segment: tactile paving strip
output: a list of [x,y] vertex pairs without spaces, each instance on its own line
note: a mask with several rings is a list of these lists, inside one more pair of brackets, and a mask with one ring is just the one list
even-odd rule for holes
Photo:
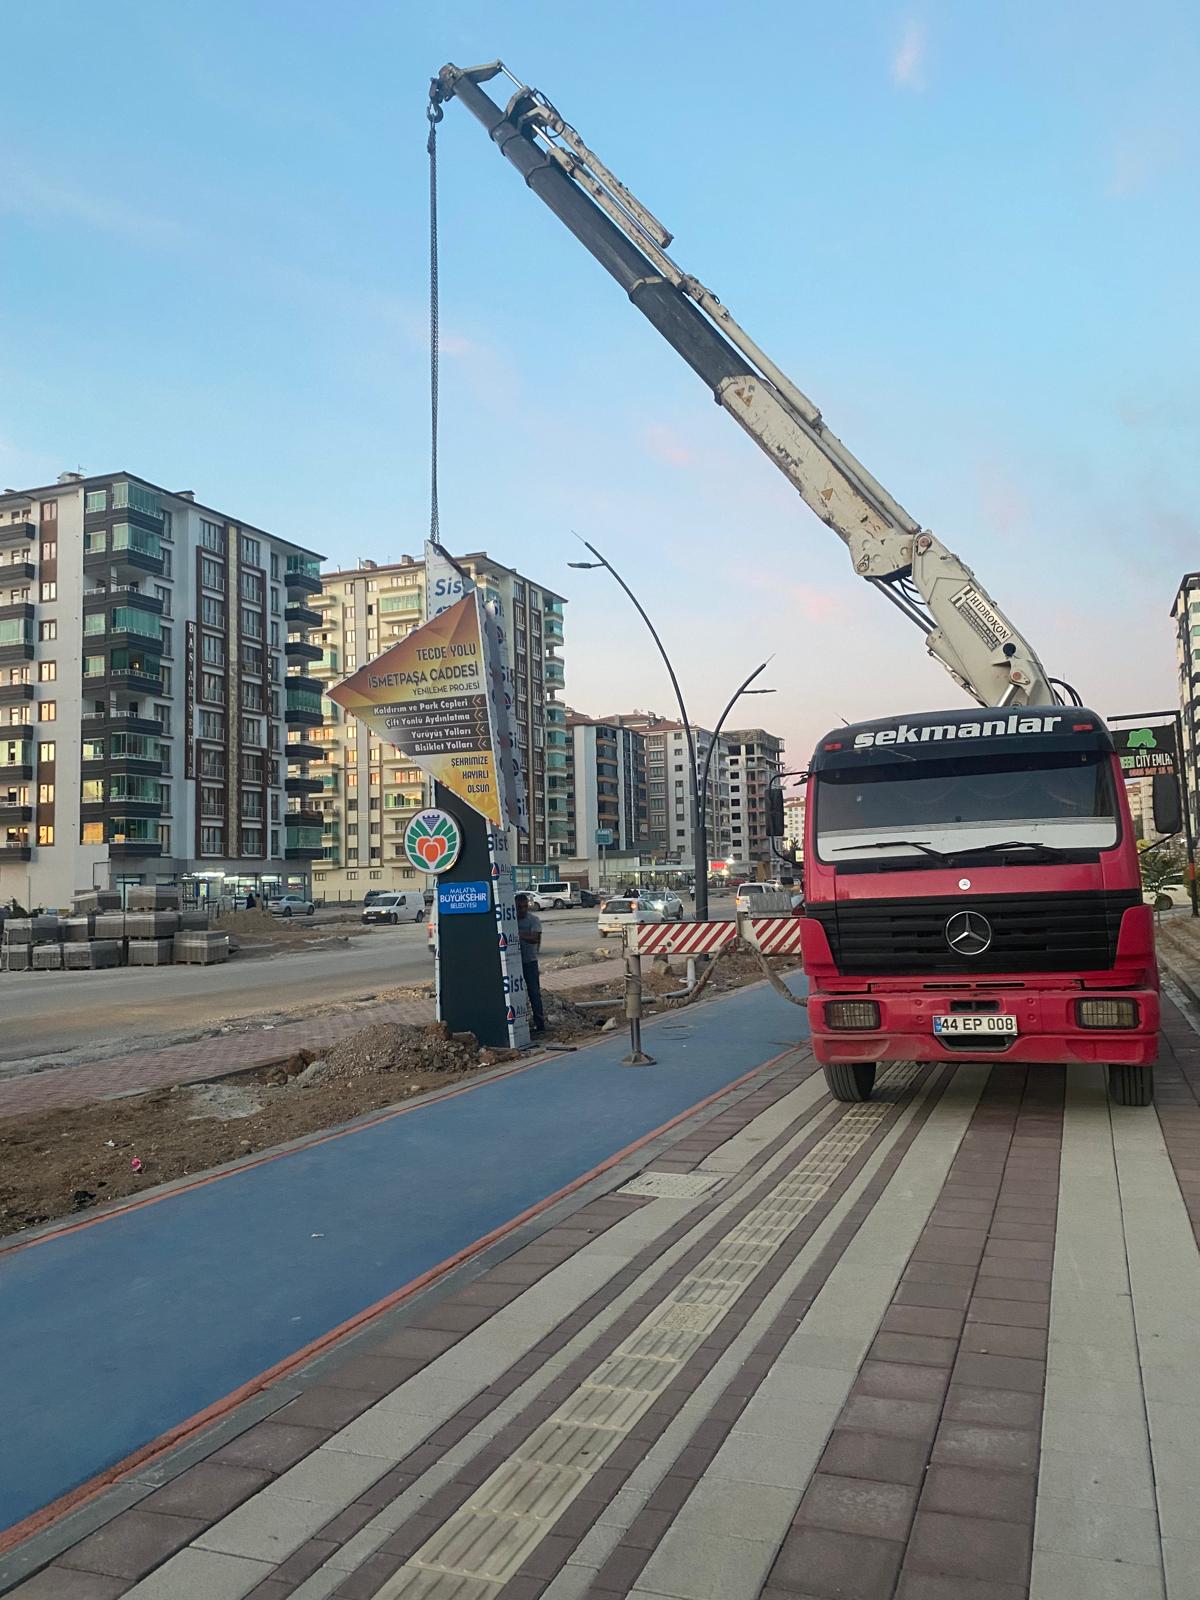
[[[494,1600],[565,1510],[733,1306],[761,1269],[867,1142],[921,1069],[909,1063],[883,1068],[877,1081],[887,1098],[854,1106],[649,1314],[616,1351],[603,1360],[549,1418],[472,1495],[380,1589],[377,1600]],[[654,1178],[694,1182],[688,1174],[653,1174]]]

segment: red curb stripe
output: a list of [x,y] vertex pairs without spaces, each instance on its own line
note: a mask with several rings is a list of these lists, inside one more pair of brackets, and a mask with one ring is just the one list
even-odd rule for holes
[[271,1367],[96,1476],[0,1534],[1,1555],[129,1474],[166,1452],[291,1371],[309,1361],[519,1227],[683,1121],[776,1064],[802,1046],[791,1046],[683,1111],[536,1204]]

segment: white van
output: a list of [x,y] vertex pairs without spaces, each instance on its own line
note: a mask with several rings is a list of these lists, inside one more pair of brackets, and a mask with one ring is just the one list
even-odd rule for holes
[[529,894],[532,907],[536,910],[563,909],[570,907],[578,907],[581,903],[577,887],[565,881],[546,881],[535,884]]
[[363,923],[380,923],[421,922],[425,919],[426,911],[423,892],[414,890],[382,893],[368,905],[364,906],[362,917]]

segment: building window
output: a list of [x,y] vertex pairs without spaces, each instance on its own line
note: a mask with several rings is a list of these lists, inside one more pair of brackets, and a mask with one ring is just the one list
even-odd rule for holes
[[274,828],[270,830],[270,853],[272,857],[278,857],[280,853],[279,834],[279,830]]
[[223,628],[225,624],[225,602],[210,596],[203,596],[202,601],[201,621],[207,626]]
[[203,633],[201,637],[201,659],[205,664],[217,666],[224,666],[226,662],[226,648],[224,639],[218,635]]
[[249,638],[262,639],[263,629],[261,613],[247,606],[243,606],[241,612],[241,632]]
[[224,550],[224,541],[222,529],[220,524],[201,518],[199,541],[202,547],[215,552],[220,552]]
[[241,542],[241,559],[243,564],[256,567],[261,566],[260,542],[246,535],[242,535]]
[[224,741],[224,717],[221,713],[202,709],[200,713],[200,738],[218,741]]
[[46,804],[53,803],[55,798],[55,785],[52,783],[41,783],[38,789],[38,798],[39,804]]
[[200,854],[208,856],[218,856],[224,853],[224,828],[215,826],[202,826],[200,832]]
[[223,705],[226,699],[226,683],[224,678],[218,674],[203,671],[200,675],[200,699],[214,704]]
[[256,746],[262,746],[264,742],[263,735],[263,724],[260,718],[243,716],[241,720],[241,736],[243,743]]
[[163,576],[170,578],[173,574],[173,558],[172,551],[168,548],[161,548],[160,552],[162,563]]
[[92,822],[83,822],[81,828],[81,843],[85,845],[102,845],[104,841],[104,831],[103,822],[94,821]]
[[262,578],[256,573],[244,573],[242,580],[242,590],[243,598],[249,603],[261,606],[263,595]]
[[162,854],[170,854],[171,846],[171,827],[169,823],[164,823],[160,822],[158,825],[158,840]]
[[164,625],[160,625],[160,638],[163,654],[169,657],[173,655],[172,630],[169,626]]
[[39,846],[53,846],[55,841],[55,831],[53,825],[40,825],[37,830],[37,842]]
[[277,648],[280,644],[280,627],[277,621],[272,620],[270,623],[270,645]]
[[57,543],[54,541],[42,541],[40,548],[40,558],[42,562],[53,561],[57,560]]
[[162,614],[169,617],[171,613],[172,589],[167,585],[161,585],[155,584],[154,589],[155,596],[162,602]]
[[168,666],[164,665],[160,667],[161,691],[168,694],[172,694],[172,669]]
[[56,759],[56,743],[53,741],[42,741],[39,746],[39,761],[42,763],[54,763]]
[[243,827],[241,837],[241,852],[242,856],[259,857],[263,855],[263,833],[261,828],[253,827]]
[[203,557],[201,561],[201,581],[205,586],[223,591],[225,587],[225,570],[223,564],[208,557]]
[[202,817],[224,817],[224,791],[221,787],[201,783],[200,789],[200,812]]
[[48,722],[56,720],[57,712],[56,701],[48,700],[39,703],[38,710],[38,722]]
[[161,703],[155,703],[153,710],[155,719],[159,721],[162,733],[169,736],[171,732],[171,706]]
[[40,598],[42,602],[47,602],[56,600],[57,594],[57,586],[55,581],[51,580],[46,580],[41,583],[40,588]]
[[108,495],[107,488],[88,492],[85,497],[85,511],[89,513],[102,512],[108,508]]
[[39,638],[43,641],[54,641],[57,637],[57,625],[56,620],[46,620],[39,623]]
[[56,661],[40,661],[38,672],[40,682],[46,682],[55,681],[57,676]]

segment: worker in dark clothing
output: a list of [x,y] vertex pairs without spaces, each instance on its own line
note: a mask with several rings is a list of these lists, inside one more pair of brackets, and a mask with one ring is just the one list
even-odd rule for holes
[[540,985],[539,957],[542,929],[540,919],[531,911],[528,895],[518,893],[515,903],[523,976],[529,1001],[532,1034],[539,1034],[545,1031],[545,1024]]

